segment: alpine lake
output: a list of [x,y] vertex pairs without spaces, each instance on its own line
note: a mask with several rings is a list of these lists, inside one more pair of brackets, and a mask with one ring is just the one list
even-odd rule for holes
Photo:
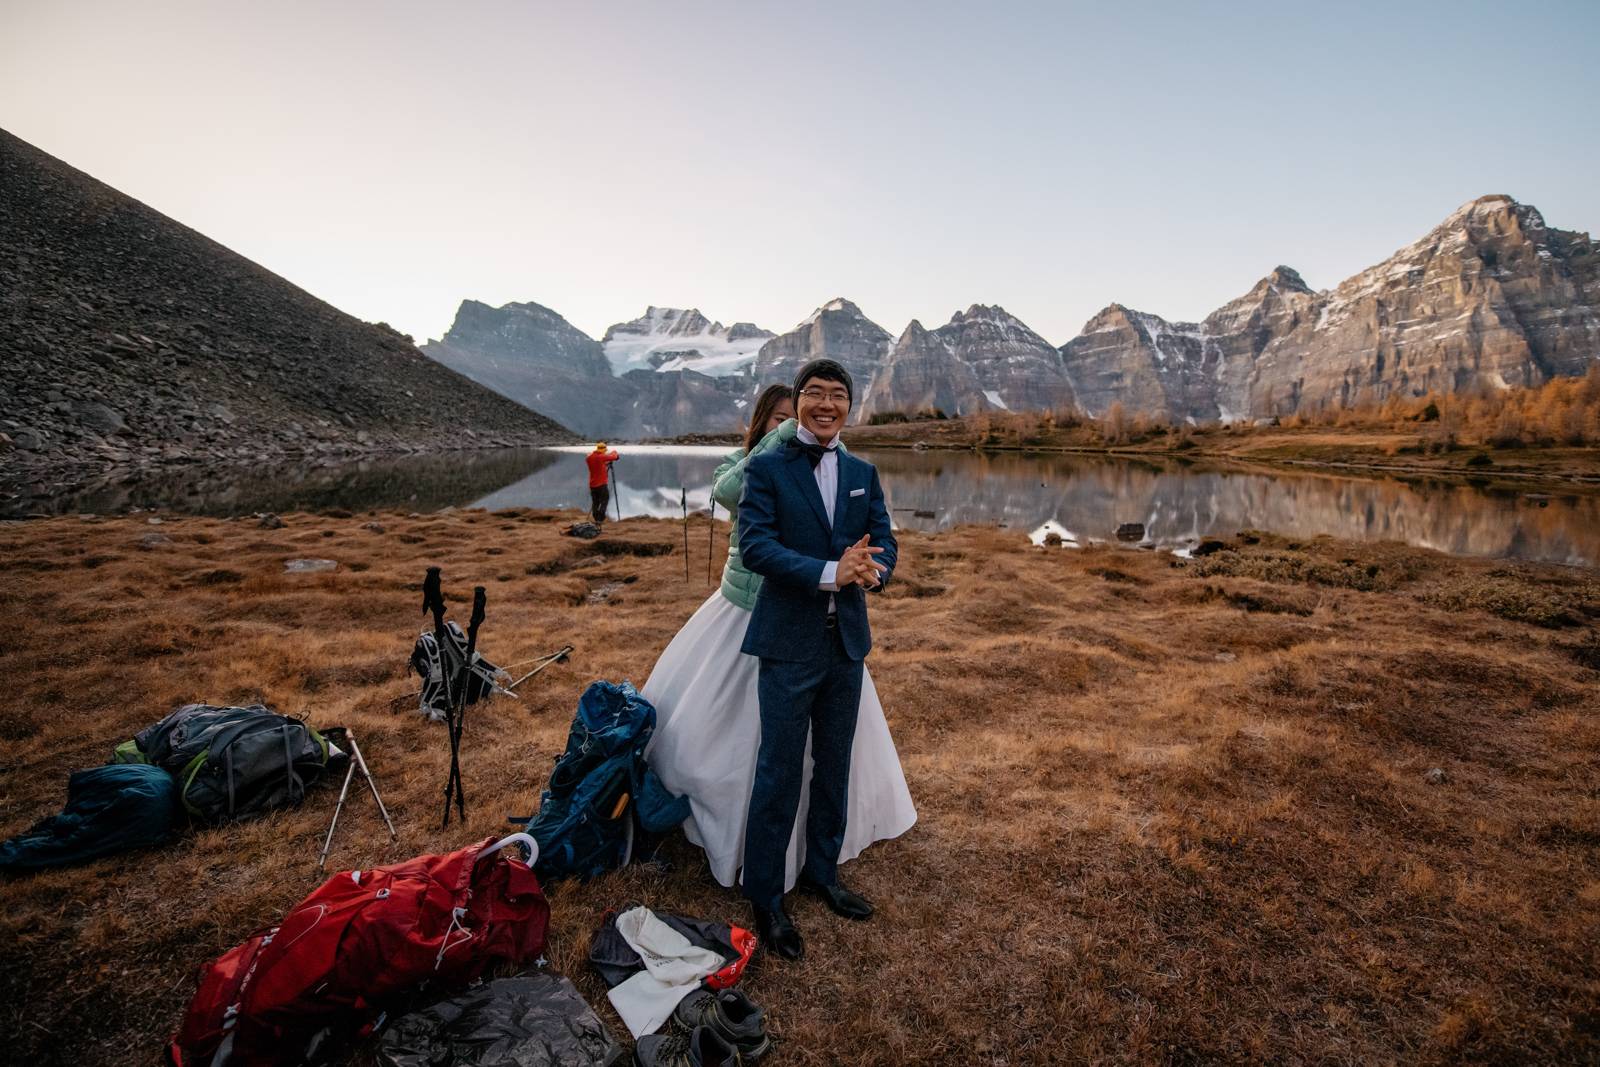
[[[1096,454],[877,449],[859,452],[878,467],[895,526],[932,533],[965,523],[1001,526],[1036,542],[1074,546],[1106,541],[1185,554],[1206,539],[1255,529],[1287,537],[1398,541],[1451,554],[1589,566],[1600,564],[1600,491],[1491,482],[1229,465],[1204,459],[1137,458]],[[119,513],[140,509],[211,515],[330,510],[481,508],[588,509],[585,448],[577,446],[386,458],[330,464],[246,469],[179,467],[132,475],[43,499],[12,499],[10,513]],[[611,515],[673,518],[709,507],[711,474],[729,450],[726,446],[620,445]]]

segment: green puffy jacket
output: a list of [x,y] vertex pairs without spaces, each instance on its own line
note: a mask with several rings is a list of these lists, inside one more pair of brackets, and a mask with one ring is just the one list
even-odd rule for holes
[[749,455],[742,447],[730,453],[714,472],[712,495],[714,500],[728,510],[731,522],[729,538],[728,558],[723,571],[720,588],[723,595],[736,605],[748,611],[753,610],[763,579],[743,566],[738,546],[738,507],[742,494],[745,469],[752,455],[758,455],[784,448],[796,434],[797,421],[789,418],[764,436]]

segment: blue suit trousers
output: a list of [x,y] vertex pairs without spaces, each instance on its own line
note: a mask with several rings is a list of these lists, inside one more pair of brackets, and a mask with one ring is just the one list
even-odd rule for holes
[[834,884],[846,826],[850,762],[863,678],[863,660],[848,657],[835,624],[830,620],[826,655],[805,662],[761,658],[758,681],[761,738],[747,820],[743,875],[744,893],[756,908],[776,909],[784,892],[786,856],[798,809],[804,765],[805,743],[810,734],[813,765],[805,838],[805,860],[801,875],[824,885]]

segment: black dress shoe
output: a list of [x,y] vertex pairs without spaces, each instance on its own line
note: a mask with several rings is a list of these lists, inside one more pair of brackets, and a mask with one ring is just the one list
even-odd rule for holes
[[785,960],[796,961],[804,956],[804,943],[797,929],[781,906],[775,909],[754,908],[758,937],[765,946]]
[[843,887],[836,882],[831,885],[823,885],[803,875],[798,882],[798,887],[805,891],[821,898],[833,912],[843,917],[854,920],[865,920],[873,914],[873,907],[867,900]]

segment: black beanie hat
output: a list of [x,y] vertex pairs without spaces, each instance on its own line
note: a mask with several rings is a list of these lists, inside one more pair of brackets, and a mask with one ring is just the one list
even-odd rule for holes
[[853,407],[853,383],[849,374],[841,364],[834,360],[820,357],[811,361],[802,367],[796,377],[793,389],[797,397],[810,379],[815,378],[836,381],[843,384]]

